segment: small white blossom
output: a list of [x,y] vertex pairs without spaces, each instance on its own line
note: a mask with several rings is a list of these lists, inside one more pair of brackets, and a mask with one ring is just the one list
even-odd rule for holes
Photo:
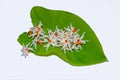
[[31,51],[34,49],[30,48],[29,47],[30,44],[27,44],[25,47],[24,44],[22,50],[21,48],[22,56],[24,56],[26,58],[30,52]]
[[70,40],[66,39],[68,38],[64,38],[61,40],[62,46],[62,48],[60,48],[64,50],[64,53],[66,53],[66,50],[72,50],[71,47]]
[[40,22],[42,21],[40,21],[38,26],[30,28],[29,34],[30,33],[29,37],[33,37],[32,38],[42,35],[44,35],[44,30],[43,32],[42,25],[44,25]]
[[55,37],[54,36],[53,32],[50,31],[52,30],[48,30],[49,37],[47,37],[47,44],[43,47],[47,47],[46,48],[47,51],[51,44],[54,48],[54,46],[57,46],[57,41]]

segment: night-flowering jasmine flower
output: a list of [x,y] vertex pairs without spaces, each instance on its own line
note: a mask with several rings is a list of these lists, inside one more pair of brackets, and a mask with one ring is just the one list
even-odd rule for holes
[[70,47],[71,49],[71,45],[69,40],[64,38],[61,40],[62,46],[62,48],[60,48],[64,50],[64,53],[66,53],[66,50],[71,50]]
[[53,34],[50,34],[48,38],[47,39],[47,44],[43,47],[47,47],[46,48],[47,51],[51,44],[54,48],[54,46],[57,46],[56,39],[56,37],[55,39]]
[[80,30],[78,28],[74,28],[71,23],[70,26],[66,28],[65,29],[64,27],[65,31],[69,32],[69,35],[73,35],[73,34],[78,32]]
[[37,36],[39,37],[35,37],[33,41],[32,39],[31,47],[32,45],[36,50],[37,48],[37,44],[40,44],[38,45],[43,46],[43,43],[48,41],[46,40],[48,39],[43,38],[45,37],[41,37]]
[[23,46],[22,50],[21,48],[22,56],[24,56],[26,58],[30,52],[31,51],[33,51],[33,49],[29,47],[30,43],[29,43],[25,46],[24,44]]
[[44,30],[43,32],[42,25],[44,25],[40,22],[42,21],[40,21],[38,26],[36,27],[34,27],[30,28],[29,35],[30,33],[29,37],[34,37],[32,38],[39,36],[40,35],[44,35]]
[[28,36],[34,38],[36,35],[36,28],[35,27],[31,27],[29,33],[30,35]]

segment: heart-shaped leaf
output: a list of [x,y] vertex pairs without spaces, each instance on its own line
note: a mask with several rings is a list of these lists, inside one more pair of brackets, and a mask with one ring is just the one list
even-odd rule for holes
[[[31,53],[35,53],[33,54],[40,56],[45,56],[56,55],[66,62],[72,65],[77,66],[83,66],[96,64],[101,63],[107,61],[107,59],[104,54],[103,50],[100,43],[98,39],[93,31],[85,21],[78,16],[72,13],[64,11],[58,10],[50,10],[42,7],[36,6],[32,8],[31,12],[31,16],[32,22],[34,26],[38,26],[40,20],[41,21],[42,21],[44,27],[43,28],[46,33],[47,33],[47,28],[50,29],[52,29],[54,31],[56,27],[55,27],[57,24],[58,28],[63,29],[71,24],[74,26],[75,26],[80,29],[79,33],[81,36],[83,32],[86,32],[84,39],[90,41],[85,44],[86,45],[82,45],[82,50],[74,51],[73,52],[67,51],[65,54],[64,51],[57,47],[52,47],[51,45],[47,51],[43,46],[39,46],[37,43],[37,49],[33,49],[35,50]],[[25,45],[32,41],[34,39],[30,38],[27,32],[25,32],[19,36],[18,41],[21,45],[25,44]]]

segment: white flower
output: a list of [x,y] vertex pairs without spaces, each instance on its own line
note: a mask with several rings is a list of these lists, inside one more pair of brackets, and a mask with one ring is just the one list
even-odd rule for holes
[[47,47],[46,48],[47,51],[51,44],[54,48],[54,46],[57,46],[57,41],[55,37],[54,39],[54,35],[50,34],[48,38],[47,39],[47,44],[43,47]]
[[40,22],[42,21],[40,21],[38,26],[36,27],[34,27],[30,28],[29,34],[31,34],[28,36],[33,38],[41,35],[44,35],[44,30],[43,32],[42,25],[44,25]]
[[61,50],[62,48],[64,51],[65,54],[67,49],[68,50],[72,51],[70,40],[66,38],[64,38],[61,40],[62,46]]
[[68,35],[73,35],[74,33],[78,33],[79,29],[78,28],[74,28],[71,23],[70,26],[71,27],[64,28],[66,33],[70,34]]
[[83,40],[84,36],[85,36],[85,32],[84,31],[80,37],[79,34],[75,34],[74,37],[73,42],[80,45],[84,44],[90,40]]
[[30,43],[29,45],[28,43],[25,47],[24,44],[22,50],[21,48],[22,56],[24,56],[26,58],[30,52],[30,51],[34,51],[33,50],[32,48],[29,48]]
[[43,42],[47,42],[47,38],[46,40],[43,36],[41,37],[37,36],[39,37],[35,37],[35,38],[32,42],[30,46],[33,46],[36,50],[37,48],[37,44],[40,44],[38,45],[43,46]]
[[80,37],[79,34],[74,34],[73,37],[74,35],[73,41],[74,45],[73,43],[72,49],[75,49],[77,52],[79,48],[80,49],[82,50],[82,46],[81,45],[86,43],[87,42],[89,41],[87,40],[83,40],[85,33],[84,31],[83,33]]
[[48,42],[47,40],[48,43],[43,47],[47,47],[46,48],[47,51],[48,49],[49,48],[52,43],[53,45],[53,41],[52,40],[48,38]]
[[31,27],[29,33],[29,37],[33,37],[32,38],[36,35],[36,28],[35,27]]

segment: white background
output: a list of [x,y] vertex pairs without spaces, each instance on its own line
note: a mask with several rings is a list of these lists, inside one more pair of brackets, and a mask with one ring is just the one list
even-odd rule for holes
[[[120,46],[119,48],[120,42],[120,35],[119,37],[120,31],[120,0],[69,0],[0,0],[0,80],[27,80],[25,79],[34,80],[85,80],[120,80]],[[89,66],[83,67],[75,67],[68,64],[63,61],[57,57],[56,56],[44,57],[39,57],[32,54],[29,55],[26,59],[22,57],[21,58],[21,54],[20,50],[22,47],[17,41],[18,36],[23,32],[28,30],[32,26],[30,16],[30,12],[31,8],[36,5],[37,5],[52,9],[56,9],[59,10],[59,9],[68,11],[76,14],[83,18],[91,27],[95,32],[100,40],[101,43],[104,49],[105,54],[110,62]]]

